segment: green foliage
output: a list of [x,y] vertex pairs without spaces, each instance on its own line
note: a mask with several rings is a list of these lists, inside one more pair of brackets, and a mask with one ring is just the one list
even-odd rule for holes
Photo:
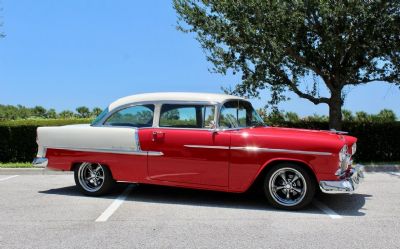
[[0,121],[0,126],[58,126],[72,124],[80,124],[89,123],[93,120],[91,118],[83,119],[78,119],[74,118],[76,119],[39,119],[19,120],[14,120]]
[[73,112],[68,110],[65,110],[59,113],[59,117],[63,119],[70,119],[74,117],[74,113]]
[[32,109],[32,113],[34,117],[39,118],[46,118],[46,112],[47,112],[45,108],[41,106],[36,106]]
[[292,112],[286,112],[284,116],[285,120],[291,122],[299,122],[300,120],[299,116],[296,113]]
[[377,114],[369,114],[365,112],[361,111],[356,113],[355,117],[352,116],[350,111],[350,114],[347,119],[349,119],[347,121],[364,122],[375,122],[379,123],[386,122],[393,122],[397,120],[397,118],[395,114],[392,110],[384,109]]
[[46,114],[46,118],[55,119],[56,119],[58,115],[57,114],[55,109],[51,108],[52,109],[47,110]]
[[19,118],[24,119],[33,116],[33,109],[30,109],[20,105],[16,106],[10,105],[0,105],[0,120],[4,120],[19,119]]
[[[390,162],[400,161],[400,121],[394,122],[381,122],[377,123],[373,122],[343,122],[343,130],[349,132],[349,135],[354,136],[358,138],[357,145],[357,152],[354,159],[359,162],[369,162],[373,161]],[[329,130],[329,123],[326,121],[323,122],[302,120],[294,123],[290,122],[283,122],[272,124],[274,126],[320,130]]]
[[[358,147],[356,157],[357,161],[380,161],[385,162],[400,161],[400,122],[382,122],[378,123],[368,122],[344,122],[343,128],[351,135],[358,137]],[[47,119],[45,120],[18,120],[14,121],[0,122],[0,162],[31,162],[36,155],[37,150],[36,137],[36,129],[40,126],[57,126],[70,124],[89,123],[90,119],[81,119],[55,120]],[[297,122],[289,122],[277,117],[272,123],[270,118],[268,125],[276,126],[311,129],[322,130],[326,130],[330,127],[327,121],[322,122],[301,120]],[[180,124],[178,119],[176,124]]]
[[[280,112],[273,108],[269,114],[266,108],[262,108],[257,111],[263,119],[267,124],[279,124],[282,122],[288,122],[295,123],[304,121],[309,122],[328,122],[328,116],[315,114],[301,118],[296,113],[292,112]],[[344,122],[369,123],[375,122],[376,123],[384,123],[395,122],[397,121],[397,117],[393,111],[387,109],[383,109],[377,114],[369,114],[363,111],[357,112],[354,116],[351,111],[347,110],[342,110],[343,114]]]
[[30,168],[34,167],[32,166],[32,162],[17,162],[5,163],[1,163],[0,161],[0,168]]
[[59,118],[64,119],[77,118],[75,117],[82,118],[86,118],[95,117],[99,115],[102,111],[99,107],[93,108],[91,113],[87,107],[79,107],[80,113],[76,114],[69,110],[64,110],[58,114],[55,109],[52,108],[47,110],[41,106],[36,106],[33,108],[28,108],[24,106],[20,105],[15,106],[11,105],[0,105],[0,121],[8,120],[29,119],[54,119]]
[[91,121],[88,119],[79,119],[71,120],[73,119],[63,120],[57,119],[53,120],[49,119],[43,120],[26,120],[4,121],[0,122],[0,162],[31,162],[36,155],[37,151],[36,136],[36,131],[37,127],[42,126],[58,126],[72,124],[77,124],[88,123]]
[[96,107],[92,109],[91,114],[92,117],[96,117],[104,110],[100,109],[102,108]]
[[[345,86],[364,84],[375,81],[383,81],[400,85],[400,1],[365,1],[281,0],[272,1],[258,0],[174,0],[174,6],[179,18],[179,29],[185,32],[197,33],[197,39],[207,54],[207,59],[213,63],[215,72],[225,74],[229,71],[242,74],[242,80],[230,93],[247,96],[258,96],[261,90],[268,89],[272,93],[270,105],[286,99],[285,92],[289,90],[315,104],[325,103],[330,107],[330,127],[340,128],[342,116],[341,109],[345,96],[343,90]],[[330,96],[320,96],[319,85],[329,89]]]
[[90,112],[89,108],[88,108],[84,106],[79,106],[81,107],[77,107],[76,110],[78,114],[77,117],[80,118],[89,118],[90,116]]
[[354,121],[354,117],[351,111],[349,110],[343,109],[342,112],[343,120],[346,122],[350,122]]

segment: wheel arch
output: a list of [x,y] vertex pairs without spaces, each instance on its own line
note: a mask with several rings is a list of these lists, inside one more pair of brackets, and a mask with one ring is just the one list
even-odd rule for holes
[[109,171],[112,177],[113,178],[114,178],[113,173],[110,167],[107,163],[95,161],[78,161],[80,162],[75,162],[71,163],[70,170],[71,171],[75,171],[76,167],[77,167],[83,163],[87,162],[90,163],[98,163],[107,168]]
[[276,158],[266,162],[259,170],[256,175],[253,181],[249,186],[248,189],[249,189],[255,186],[259,186],[263,181],[265,176],[273,167],[274,166],[283,163],[291,163],[299,166],[306,170],[307,172],[317,185],[319,183],[318,182],[314,168],[308,163],[302,160],[291,158]]

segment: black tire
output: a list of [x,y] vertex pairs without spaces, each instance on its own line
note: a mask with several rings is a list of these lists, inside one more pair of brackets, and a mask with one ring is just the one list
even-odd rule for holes
[[74,170],[74,177],[77,188],[84,194],[90,196],[99,196],[104,195],[110,192],[110,190],[115,186],[115,181],[112,176],[111,171],[105,166],[98,163],[91,163],[85,162],[76,166]]
[[316,189],[316,184],[314,179],[307,170],[297,164],[289,163],[282,163],[271,167],[265,177],[263,187],[266,198],[271,205],[276,208],[288,210],[296,210],[301,209],[310,204],[314,197]]

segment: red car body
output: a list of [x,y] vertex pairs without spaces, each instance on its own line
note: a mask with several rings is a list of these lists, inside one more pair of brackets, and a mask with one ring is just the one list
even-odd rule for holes
[[[279,173],[269,185],[269,192],[279,190],[273,198],[283,203],[283,207],[295,206],[294,198],[300,205],[307,191],[314,193],[314,187],[310,189],[310,185],[318,185],[324,193],[353,192],[363,177],[361,167],[353,168],[351,158],[356,149],[356,138],[337,131],[322,131],[271,127],[265,126],[248,101],[238,97],[226,95],[190,93],[159,93],[136,95],[120,99],[110,105],[91,125],[81,125],[58,127],[38,127],[38,156],[34,161],[34,165],[57,170],[74,171],[77,184],[90,184],[85,187],[86,193],[96,193],[108,173],[116,181],[154,184],[241,193],[249,189],[258,178],[265,178],[270,169],[279,170],[285,173]],[[108,169],[98,175],[92,167],[92,163]],[[83,167],[85,172],[77,170]]]
[[[299,163],[306,166],[315,176],[318,181],[335,181],[340,180],[340,176],[334,175],[338,168],[338,152],[343,145],[344,140],[349,146],[357,141],[354,137],[336,134],[332,132],[270,127],[260,127],[235,130],[222,131],[215,133],[205,130],[190,130],[151,128],[139,128],[139,139],[142,150],[149,151],[162,151],[164,156],[154,156],[130,155],[94,152],[76,151],[47,148],[48,167],[57,170],[71,171],[76,163],[83,162],[98,162],[109,166],[115,180],[126,182],[135,182],[232,192],[245,192],[265,168],[281,161],[289,161]],[[185,147],[186,144],[199,144],[209,146],[221,146],[221,149]],[[307,151],[326,153],[332,153],[317,155],[279,151],[279,149],[302,152]],[[273,148],[278,151],[265,151],[254,149],[256,147]],[[237,147],[248,147],[248,150],[238,150]],[[153,132],[157,132],[157,138],[153,139]]]

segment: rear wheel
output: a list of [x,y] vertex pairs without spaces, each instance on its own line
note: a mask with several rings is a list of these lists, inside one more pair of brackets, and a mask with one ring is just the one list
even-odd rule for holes
[[268,200],[274,207],[289,210],[295,210],[303,208],[311,202],[315,193],[315,183],[313,179],[306,170],[296,164],[288,163],[283,163],[273,167],[267,174],[264,180],[264,192]]
[[83,193],[87,195],[94,196],[99,196],[105,194],[109,192],[113,186],[115,182],[113,178],[109,169],[105,166],[98,163],[93,163],[85,162],[75,167],[74,174],[75,182],[79,190]]

